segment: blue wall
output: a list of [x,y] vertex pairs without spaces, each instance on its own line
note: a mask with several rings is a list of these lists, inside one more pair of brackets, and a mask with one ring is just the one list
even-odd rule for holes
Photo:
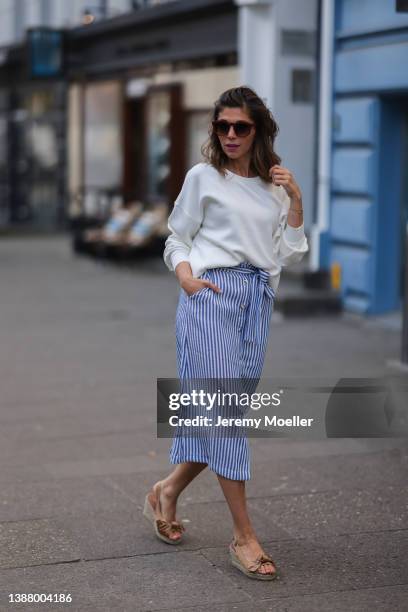
[[401,152],[400,125],[402,107],[400,102],[392,102],[395,96],[408,95],[408,13],[395,13],[395,0],[336,0],[333,97],[332,169],[329,257],[329,263],[338,262],[342,269],[342,297],[346,309],[369,314],[386,312],[400,307],[399,289],[400,241],[399,219],[400,207]]

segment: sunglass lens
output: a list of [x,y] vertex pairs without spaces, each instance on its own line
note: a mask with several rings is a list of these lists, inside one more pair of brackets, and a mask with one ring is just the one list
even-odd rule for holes
[[242,122],[237,122],[234,127],[234,130],[237,137],[243,137],[247,136],[250,132],[251,127],[249,124]]
[[225,121],[220,121],[216,123],[216,130],[217,134],[225,136],[228,135],[229,131],[229,124]]

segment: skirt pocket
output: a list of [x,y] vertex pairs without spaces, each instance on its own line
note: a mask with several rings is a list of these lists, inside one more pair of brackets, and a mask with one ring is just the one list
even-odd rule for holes
[[[186,292],[187,299],[192,300],[199,296],[200,296],[209,291],[211,289],[208,287],[204,287],[196,291],[192,294],[187,294]],[[207,271],[204,271],[198,278],[201,280],[207,280],[208,276]]]

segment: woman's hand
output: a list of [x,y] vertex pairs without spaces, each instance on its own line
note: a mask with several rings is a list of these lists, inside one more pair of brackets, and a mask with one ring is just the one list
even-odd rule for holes
[[287,219],[289,225],[296,228],[300,227],[303,223],[303,216],[302,195],[299,187],[294,178],[293,174],[286,168],[285,168],[276,164],[269,169],[269,174],[272,178],[274,184],[283,186],[290,199],[290,204]]
[[197,279],[192,277],[184,279],[180,284],[181,288],[190,296],[202,289],[206,287],[209,287],[218,293],[222,290],[215,284],[208,280],[202,279]]
[[276,164],[270,168],[269,173],[272,178],[274,184],[278,186],[281,185],[283,186],[291,200],[301,201],[302,194],[300,189],[294,178],[293,174],[288,169]]
[[202,279],[198,279],[193,277],[191,267],[188,261],[181,261],[176,267],[175,272],[179,282],[180,287],[190,296],[197,292],[204,287],[208,287],[212,288],[215,292],[221,292],[221,289],[209,280]]

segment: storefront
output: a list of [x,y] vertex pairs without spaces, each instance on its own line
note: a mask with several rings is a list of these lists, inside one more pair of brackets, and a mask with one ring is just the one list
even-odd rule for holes
[[21,228],[53,230],[63,227],[65,214],[66,132],[66,84],[61,78],[42,78],[34,73],[35,66],[30,66],[28,59],[33,59],[28,50],[29,39],[25,43],[5,51],[4,61],[0,71],[0,192],[1,196],[0,217],[0,227],[16,226]]
[[164,201],[170,206],[179,192],[186,169],[198,161],[200,147],[207,135],[209,112],[216,98],[223,89],[237,84],[237,11],[234,0],[182,0],[146,8],[65,31],[37,27],[27,33],[23,43],[0,52],[0,227],[19,227],[45,230],[66,229],[70,218],[85,210],[87,214],[108,211],[113,201],[129,202],[136,199],[146,203]]
[[69,213],[71,217],[84,211],[91,215],[108,207],[113,197],[120,197],[125,202],[139,200],[148,204],[163,201],[171,206],[179,192],[186,170],[200,159],[200,147],[207,137],[210,113],[213,103],[222,90],[238,84],[237,51],[237,12],[233,1],[185,0],[148,9],[87,27],[78,28],[71,32],[69,41],[68,148],[68,167]]

